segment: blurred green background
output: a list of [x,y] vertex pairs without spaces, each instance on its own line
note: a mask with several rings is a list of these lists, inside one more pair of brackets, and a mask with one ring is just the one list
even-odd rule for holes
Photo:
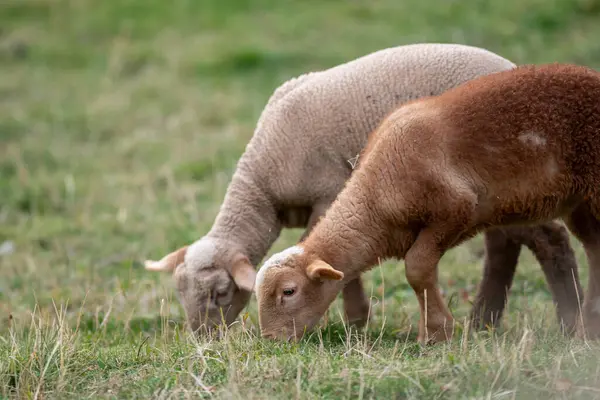
[[[402,357],[390,358],[399,334],[417,322],[417,301],[404,278],[403,263],[391,263],[366,275],[368,289],[375,297],[375,327],[356,344],[374,360],[344,355],[350,342],[330,340],[325,356],[318,342],[289,347],[262,343],[257,334],[255,301],[249,306],[245,333],[234,333],[229,343],[196,344],[181,331],[183,318],[168,275],[145,273],[140,262],[147,257],[156,258],[203,235],[211,226],[238,158],[252,135],[257,118],[273,90],[289,78],[310,71],[324,69],[386,47],[421,42],[455,42],[484,47],[518,63],[568,62],[600,67],[600,0],[514,0],[496,1],[350,0],[195,0],[5,0],[0,3],[0,336],[1,396],[94,397],[153,397],[165,394],[244,397],[285,396],[302,387],[301,396],[379,396],[399,393],[401,397],[445,395],[487,396],[502,390],[527,395],[564,395],[554,382],[564,372],[573,382],[576,371],[550,365],[578,346],[559,338],[539,340],[538,361],[530,361],[532,371],[549,371],[547,375],[526,374],[521,364],[505,369],[507,388],[492,382],[501,362],[511,363],[529,323],[551,336],[557,334],[557,324],[541,270],[528,251],[523,252],[506,321],[508,330],[515,328],[503,355],[469,361],[465,354],[484,351],[468,345],[451,363],[448,349],[431,350],[429,365],[412,337],[408,340],[414,364],[405,365]],[[445,255],[441,268],[441,282],[457,316],[466,316],[481,273],[481,241],[479,237]],[[271,252],[295,242],[301,231],[286,231]],[[390,371],[400,371],[389,382],[368,370],[379,371],[378,356]],[[445,388],[455,364],[463,365],[455,391]],[[599,380],[597,367],[588,369],[580,387],[589,387]],[[573,241],[586,283],[586,263],[579,243]],[[213,362],[198,356],[201,346],[211,346]],[[595,391],[580,389],[571,395],[594,396]],[[64,326],[52,321],[58,308]],[[31,325],[33,308],[41,320]],[[334,337],[341,332],[334,327],[325,332]],[[572,366],[587,362],[572,356]],[[438,371],[425,379],[422,370]],[[315,371],[297,375],[312,364]],[[201,370],[206,384],[197,382]],[[70,340],[60,339],[65,331]]]

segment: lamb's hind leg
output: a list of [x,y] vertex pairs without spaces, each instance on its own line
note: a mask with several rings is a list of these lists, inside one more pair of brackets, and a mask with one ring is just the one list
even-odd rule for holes
[[518,228],[510,229],[506,232],[512,236],[530,249],[542,267],[548,286],[552,294],[559,323],[564,333],[569,335],[575,332],[579,309],[579,302],[583,300],[576,259],[570,243],[567,229],[557,221],[551,221],[537,225]]
[[471,322],[475,329],[481,329],[487,326],[495,326],[501,318],[507,298],[508,291],[511,287],[521,248],[520,244],[515,242],[503,229],[493,228],[484,232],[485,256],[483,278],[479,286],[478,292],[471,313]]
[[587,257],[589,269],[589,276],[587,292],[584,297],[583,306],[583,327],[579,326],[578,337],[585,333],[588,338],[592,339],[596,339],[600,338],[600,212],[600,208],[596,207],[591,207],[588,203],[576,208],[565,221],[571,231],[583,244]]
[[582,294],[578,273],[576,259],[570,244],[567,230],[557,221],[552,221],[538,225],[506,228],[496,228],[486,231],[485,238],[486,257],[484,267],[484,274],[472,313],[472,320],[475,327],[479,328],[496,325],[501,317],[516,268],[521,245],[526,245],[533,253],[543,269],[547,283],[552,294],[559,321],[564,332],[568,334],[573,333],[577,319],[578,309],[578,296]]
[[[367,321],[370,309],[370,304],[363,288],[362,279],[359,277],[347,283],[342,292],[344,306],[345,316],[348,322],[358,328],[363,327]],[[325,213],[330,203],[321,203],[314,206],[305,231],[300,240],[302,240],[307,236],[318,221]]]

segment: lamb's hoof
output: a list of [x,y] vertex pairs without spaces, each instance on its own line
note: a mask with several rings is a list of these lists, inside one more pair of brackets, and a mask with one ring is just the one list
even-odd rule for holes
[[594,317],[592,318],[585,318],[584,320],[585,328],[580,322],[577,327],[575,335],[574,335],[576,339],[583,340],[600,340],[600,318]]
[[565,323],[563,319],[560,322],[560,330],[563,336],[567,337],[567,338],[571,337],[578,338],[577,334],[578,335],[581,328],[580,327],[581,324],[576,321],[569,322]]
[[362,329],[366,324],[367,322],[367,318],[361,318],[355,319],[347,318],[347,321],[349,325],[358,329]]
[[358,329],[362,329],[366,325],[369,318],[369,308],[368,304],[364,304],[359,306],[354,306],[350,309],[345,309],[346,318],[347,322],[352,326]]
[[495,321],[490,318],[486,318],[482,316],[478,317],[476,316],[472,316],[469,321],[469,329],[473,330],[474,332],[491,331],[495,330],[497,328],[498,322],[497,320]]
[[452,328],[442,327],[440,328],[428,328],[427,335],[423,332],[419,332],[417,340],[421,345],[425,346],[436,345],[434,344],[450,341],[452,337]]

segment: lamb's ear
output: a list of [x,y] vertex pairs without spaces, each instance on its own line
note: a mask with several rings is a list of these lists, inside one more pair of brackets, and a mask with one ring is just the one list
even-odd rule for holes
[[155,271],[163,271],[170,272],[174,271],[176,267],[184,262],[186,251],[187,253],[188,246],[185,246],[167,255],[158,261],[146,260],[144,264],[146,270]]
[[332,266],[321,260],[316,260],[311,263],[307,268],[306,272],[308,277],[313,280],[323,279],[336,280],[340,280],[344,278],[344,273],[333,268]]
[[230,273],[234,280],[234,281],[239,288],[252,293],[254,287],[256,276],[256,272],[254,268],[246,256],[241,256],[232,264]]

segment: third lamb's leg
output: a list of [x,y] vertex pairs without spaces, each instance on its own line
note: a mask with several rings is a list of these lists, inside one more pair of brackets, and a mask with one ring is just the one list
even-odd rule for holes
[[475,329],[481,329],[487,326],[495,326],[498,322],[504,309],[508,292],[511,286],[520,253],[521,245],[512,240],[503,229],[492,228],[486,231],[484,235],[485,251],[484,272],[471,314],[471,321]]
[[[571,335],[576,327],[579,311],[579,306],[583,299],[583,293],[580,283],[575,255],[571,247],[567,230],[559,221],[552,221],[538,225],[514,229],[516,240],[520,237],[521,242],[531,250],[542,267],[547,283],[552,294],[559,322],[563,333]],[[507,230],[508,235],[512,235],[511,230]]]
[[438,281],[438,263],[442,255],[439,239],[440,234],[431,228],[426,228],[420,232],[416,240],[406,254],[405,259],[406,276],[409,283],[415,292],[419,301],[420,309],[419,330],[418,341],[423,344],[428,343],[433,343],[450,339],[453,331],[453,318],[444,301],[439,290]]
[[[370,307],[370,303],[365,293],[361,277],[360,276],[355,279],[347,283],[342,292],[344,306],[345,316],[348,322],[358,328],[363,327],[366,323],[368,318]],[[305,231],[300,240],[302,240],[307,236],[318,221],[325,213],[331,203],[322,203],[314,206]]]

